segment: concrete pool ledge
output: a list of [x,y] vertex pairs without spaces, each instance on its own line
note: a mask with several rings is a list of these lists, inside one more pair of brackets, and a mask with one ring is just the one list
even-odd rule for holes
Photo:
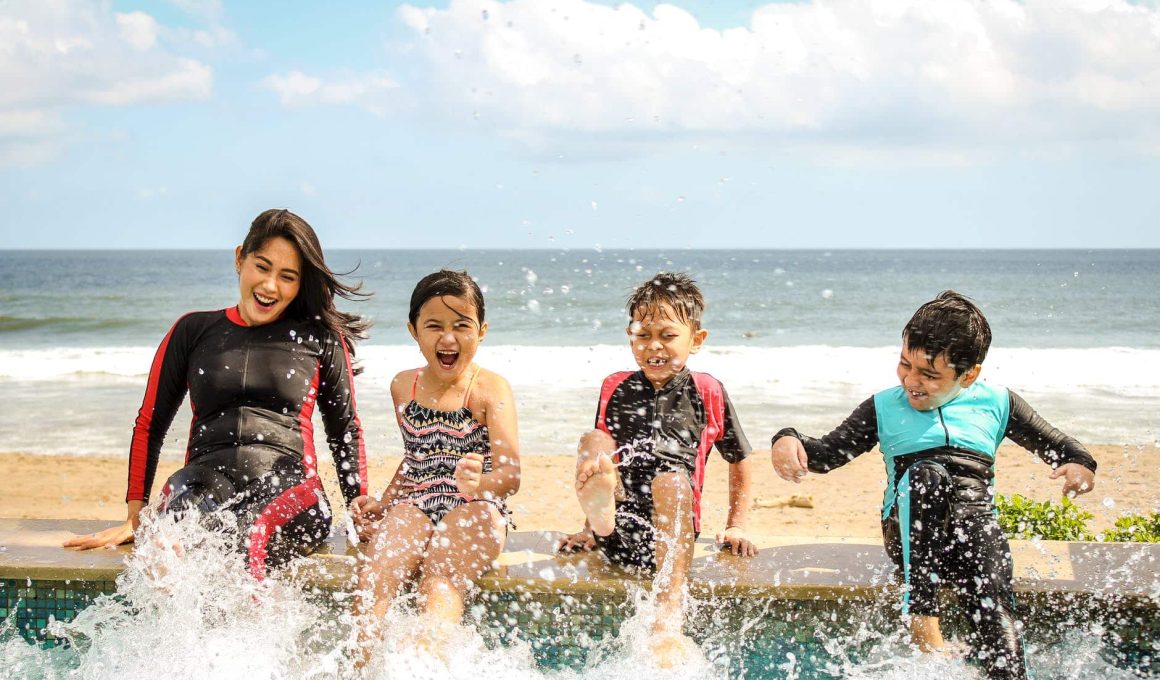
[[[697,543],[690,584],[695,594],[731,597],[763,597],[787,600],[873,600],[894,588],[893,568],[878,540],[866,538],[771,536],[754,540],[761,553],[750,560],[719,552],[710,540]],[[1012,541],[1016,591],[1020,594],[1055,596],[1074,594],[1160,607],[1160,544]],[[84,582],[112,581],[119,575],[131,546],[75,553],[59,546],[72,535],[92,532],[111,526],[105,521],[0,519],[0,579]],[[512,532],[498,566],[480,580],[483,592],[547,593],[577,596],[623,594],[628,583],[648,583],[605,564],[595,553],[555,556],[552,548],[563,534],[555,532]],[[355,558],[343,537],[335,537],[326,550],[298,563],[291,575],[296,581],[330,590],[349,589]]]

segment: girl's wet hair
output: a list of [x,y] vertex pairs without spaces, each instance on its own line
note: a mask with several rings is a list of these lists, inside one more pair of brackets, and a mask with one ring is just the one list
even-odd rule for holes
[[410,298],[409,321],[412,326],[416,325],[420,310],[427,301],[437,297],[450,296],[465,299],[474,305],[477,315],[477,323],[482,326],[485,320],[485,305],[481,289],[466,271],[455,271],[443,269],[423,277],[416,285]]
[[661,272],[648,281],[637,287],[627,298],[626,305],[630,319],[639,312],[643,316],[653,310],[658,310],[663,303],[673,309],[679,320],[695,331],[700,328],[705,306],[703,295],[692,278],[685,273]]
[[355,342],[366,337],[370,323],[358,315],[340,311],[336,308],[334,299],[337,295],[349,300],[363,300],[370,296],[361,292],[362,284],[346,284],[327,266],[319,240],[313,228],[301,217],[286,209],[271,209],[263,212],[254,220],[241,246],[242,257],[262,249],[271,238],[282,237],[294,245],[300,256],[301,266],[299,292],[286,310],[291,319],[318,320],[330,331],[345,340],[348,348],[353,356]]
[[945,290],[934,299],[922,305],[907,323],[901,334],[909,351],[922,350],[931,360],[945,353],[948,364],[954,368],[956,377],[984,361],[992,338],[991,329],[981,310],[968,298],[952,290]]

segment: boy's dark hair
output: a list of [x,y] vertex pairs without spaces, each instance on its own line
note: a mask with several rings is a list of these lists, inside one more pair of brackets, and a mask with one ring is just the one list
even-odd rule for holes
[[466,271],[455,271],[442,269],[424,277],[417,283],[410,298],[409,319],[412,326],[416,324],[421,307],[429,300],[438,297],[449,296],[466,299],[472,303],[476,309],[478,325],[482,325],[485,319],[485,306],[482,292],[477,284]]
[[947,356],[948,364],[954,368],[956,377],[984,361],[992,338],[990,327],[981,310],[968,298],[952,290],[945,290],[934,299],[920,306],[903,329],[902,335],[909,351],[921,350],[933,360],[944,352]]
[[703,295],[692,278],[685,273],[661,272],[648,281],[637,287],[627,298],[626,305],[630,318],[636,313],[656,309],[662,304],[667,304],[673,309],[680,321],[686,324],[695,331],[700,328],[705,305]]

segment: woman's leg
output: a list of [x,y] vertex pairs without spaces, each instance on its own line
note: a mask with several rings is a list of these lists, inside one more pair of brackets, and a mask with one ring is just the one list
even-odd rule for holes
[[457,624],[461,622],[464,611],[464,599],[469,588],[498,558],[506,538],[503,518],[493,504],[480,501],[473,501],[457,507],[447,513],[432,535],[427,553],[422,565],[419,587],[424,613],[438,623]]

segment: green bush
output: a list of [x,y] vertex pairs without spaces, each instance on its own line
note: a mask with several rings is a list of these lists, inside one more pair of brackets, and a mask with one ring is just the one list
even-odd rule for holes
[[996,506],[1000,526],[1009,538],[1026,540],[1036,538],[1048,540],[1083,541],[1095,540],[1086,525],[1086,520],[1091,519],[1093,515],[1081,509],[1065,496],[1059,504],[1051,501],[1038,502],[1017,494],[1006,496],[1000,495],[996,497]]
[[1160,513],[1154,512],[1150,516],[1138,515],[1129,515],[1119,518],[1116,522],[1114,528],[1104,532],[1103,540],[1109,542],[1146,542],[1151,543],[1160,542]]

